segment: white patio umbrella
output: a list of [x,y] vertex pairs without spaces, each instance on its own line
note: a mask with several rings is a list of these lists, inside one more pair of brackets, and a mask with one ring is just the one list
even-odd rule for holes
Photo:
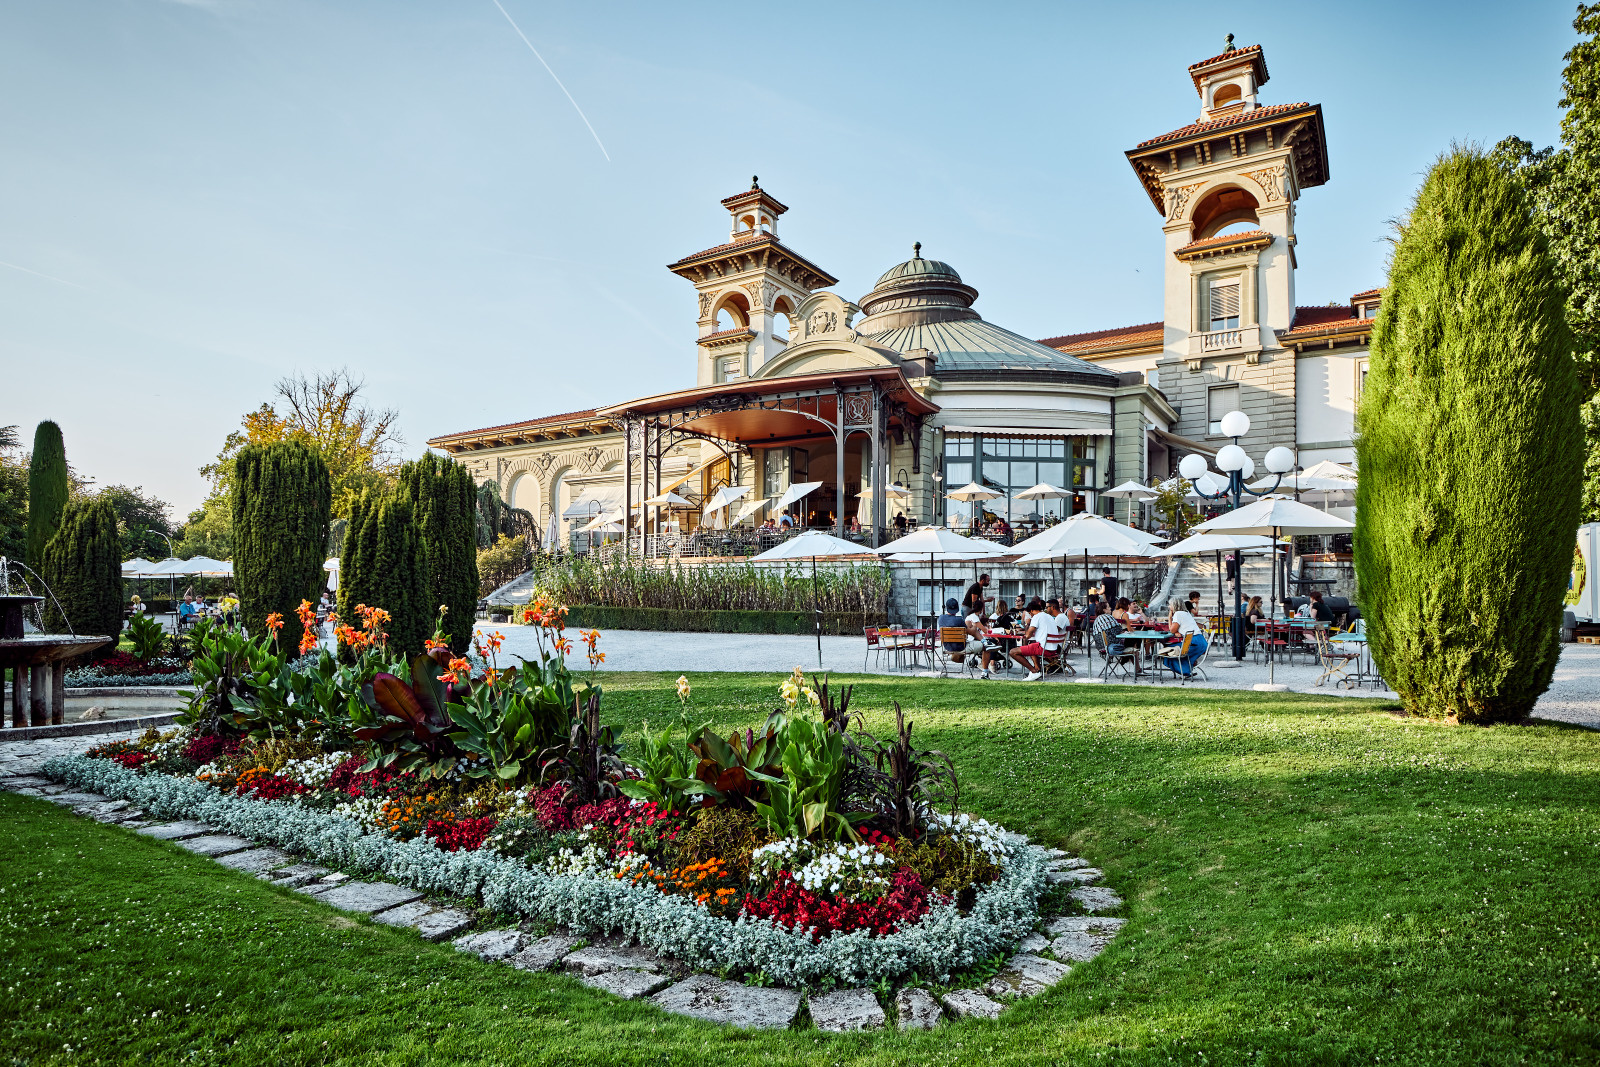
[[[947,499],[965,503],[991,500],[1006,496],[1003,492],[993,490],[974,481],[953,490],[946,494]],[[976,510],[969,522],[969,528],[976,524]]]
[[771,500],[767,498],[761,498],[748,503],[740,512],[734,521],[734,524],[740,523],[762,509],[769,506]]
[[[1271,496],[1194,526],[1194,532],[1269,535],[1275,544],[1281,535],[1336,533],[1353,530],[1354,524],[1291,499]],[[1274,660],[1269,646],[1269,688],[1276,690]],[[1272,590],[1273,602],[1277,604],[1277,559],[1273,557]]]
[[693,507],[692,502],[676,493],[671,491],[667,491],[654,497],[644,500],[643,504],[649,506],[676,506]]
[[[578,529],[577,533],[604,532],[609,533],[622,531],[619,521],[622,517],[620,511],[606,511],[598,514],[584,526]],[[610,530],[606,527],[616,527]]]
[[1345,478],[1353,481],[1358,479],[1358,472],[1352,467],[1329,460],[1323,460],[1305,469],[1302,474],[1306,476],[1319,477]]
[[[1089,557],[1094,556],[1153,556],[1161,538],[1097,515],[1081,513],[1028,539],[1013,551],[1024,550],[1018,564],[1053,562],[1060,559],[1063,563],[1063,593],[1065,593],[1065,570],[1068,559],[1082,557],[1086,584],[1089,580]],[[1084,644],[1087,657],[1092,661],[1092,650],[1086,638]]]
[[751,491],[751,486],[726,486],[716,491],[706,503],[702,510],[704,514],[708,516],[725,509],[732,503],[740,499]]
[[198,576],[232,576],[234,572],[233,563],[204,556],[197,556],[182,562],[181,567],[174,567],[170,573]]
[[[906,489],[897,485],[888,485],[884,491],[885,499],[910,499],[910,494]],[[868,499],[875,495],[875,491],[870,487],[857,493],[857,499]]]
[[808,530],[750,558],[750,563],[771,563],[809,560],[812,564],[814,625],[816,639],[819,669],[822,665],[822,653],[820,625],[821,615],[817,592],[816,560],[866,554],[871,551],[863,546],[820,531]]
[[1202,534],[1194,534],[1169,547],[1159,551],[1156,555],[1166,557],[1197,555],[1209,552],[1215,553],[1217,569],[1217,585],[1219,609],[1223,604],[1223,579],[1222,552],[1233,552],[1241,556],[1248,554],[1267,554],[1271,552],[1272,540],[1265,536],[1246,534]]
[[338,590],[340,567],[340,557],[330,557],[323,565],[323,570],[329,574],[327,582],[329,590],[334,592]]
[[1152,499],[1158,495],[1158,490],[1133,480],[1129,480],[1110,489],[1103,491],[1101,495],[1111,497],[1126,497],[1131,499],[1142,500]]
[[781,511],[789,505],[798,501],[825,484],[818,481],[813,482],[796,483],[789,486],[778,500],[774,506],[775,510]]
[[[1005,551],[992,543],[965,537],[943,527],[925,526],[873,550],[878,554],[893,559],[927,557],[930,569],[930,587],[934,581],[934,562],[953,559],[972,560],[994,556]],[[940,605],[936,603],[932,606],[936,617],[939,613]]]
[[137,557],[123,562],[121,566],[121,576],[125,578],[145,577],[157,564],[141,557]]

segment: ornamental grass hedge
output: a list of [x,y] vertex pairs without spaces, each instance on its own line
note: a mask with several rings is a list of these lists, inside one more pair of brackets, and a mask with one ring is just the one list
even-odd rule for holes
[[[771,611],[703,610],[576,605],[569,609],[569,625],[586,628],[678,632],[775,634],[814,634],[815,628],[814,613],[807,611]],[[822,633],[839,636],[860,636],[866,626],[885,626],[886,615],[882,612],[822,612]]]

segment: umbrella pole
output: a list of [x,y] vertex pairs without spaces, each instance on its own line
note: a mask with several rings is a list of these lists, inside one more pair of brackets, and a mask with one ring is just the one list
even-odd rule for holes
[[[1278,571],[1277,559],[1278,545],[1277,527],[1274,527],[1271,542],[1272,578],[1271,582],[1272,596],[1276,599]],[[1269,641],[1269,684],[1275,684],[1275,641]],[[1285,614],[1285,627],[1286,641],[1288,633],[1292,632],[1290,619],[1286,609]]]
[[[1083,635],[1082,640],[1085,651],[1087,667],[1092,669],[1092,653],[1089,640],[1089,631],[1087,623],[1082,631]],[[1086,601],[1086,609],[1088,602],[1088,590],[1090,586],[1089,561],[1087,549],[1084,549],[1084,556]]]
[[1218,615],[1222,615],[1224,606],[1223,593],[1222,554],[1219,549],[1216,553],[1217,586],[1218,596],[1217,606],[1218,608]]
[[820,623],[821,615],[817,587],[817,570],[816,557],[812,555],[814,615],[814,625],[816,633],[816,638],[819,672],[823,666]]

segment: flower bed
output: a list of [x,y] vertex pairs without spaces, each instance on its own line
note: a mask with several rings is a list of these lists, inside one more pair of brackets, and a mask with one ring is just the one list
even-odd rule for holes
[[[179,730],[111,744],[45,765],[51,777],[131,802],[156,817],[195,819],[347,869],[370,871],[426,891],[480,898],[487,907],[590,933],[619,934],[704,970],[760,974],[789,986],[948,978],[1011,949],[1034,928],[1045,883],[1045,854],[981,819],[939,810],[957,783],[948,758],[915,748],[902,714],[894,737],[881,741],[851,727],[848,689],[836,694],[794,672],[763,727],[722,737],[694,720],[688,681],[679,679],[680,723],[656,733],[646,726],[627,750],[599,719],[600,692],[568,671],[561,609],[537,604],[530,614],[550,643],[538,662],[502,670],[494,663],[499,639],[487,638],[482,671],[441,645],[407,663],[385,658],[379,611],[365,618],[355,665],[293,670],[267,639],[252,643],[225,632],[202,634],[194,673],[202,682]],[[583,637],[592,666],[601,657],[591,632]]]

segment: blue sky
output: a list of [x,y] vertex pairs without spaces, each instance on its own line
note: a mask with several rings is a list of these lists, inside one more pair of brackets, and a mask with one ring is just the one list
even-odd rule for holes
[[1332,180],[1302,197],[1298,219],[1299,303],[1323,303],[1382,282],[1389,221],[1402,213],[1426,165],[1453,140],[1493,143],[1513,131],[1543,146],[1558,138],[1561,54],[1573,43],[1571,2],[1246,5],[1197,20],[1194,4],[830,3],[787,5],[501,1],[583,109],[594,133],[490,0],[48,0],[3,0],[0,24],[0,424],[59,420],[75,467],[103,483],[143,484],[187,513],[206,492],[197,470],[284,373],[347,366],[366,379],[373,402],[398,408],[409,455],[437,434],[609,403],[693,383],[694,291],[663,265],[726,239],[719,199],[747,187],[751,173],[788,206],[782,240],[840,278],[842,295],[856,299],[917,240],[977,288],[984,317],[1035,338],[1159,318],[1162,223],[1122,155],[1137,142],[1193,121],[1199,107],[1184,68],[1221,50],[1224,33],[1265,47],[1270,76],[1262,101],[1323,103]]

